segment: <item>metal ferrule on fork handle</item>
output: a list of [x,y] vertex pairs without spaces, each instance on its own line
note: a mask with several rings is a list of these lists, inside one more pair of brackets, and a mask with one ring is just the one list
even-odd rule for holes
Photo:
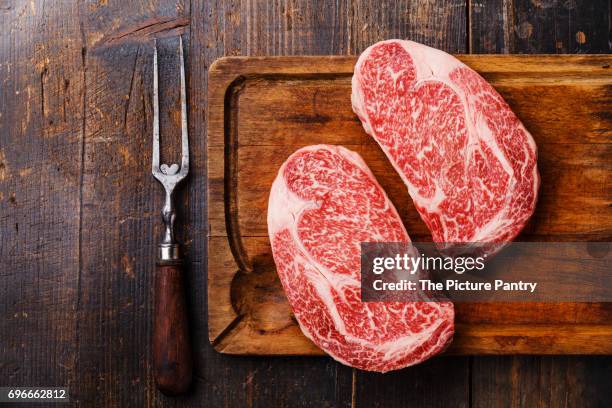
[[176,243],[174,235],[174,227],[176,216],[176,212],[173,204],[172,193],[167,191],[166,192],[166,197],[164,206],[161,213],[165,228],[164,235],[159,247],[158,259],[161,261],[176,261],[180,259],[180,255],[179,244]]

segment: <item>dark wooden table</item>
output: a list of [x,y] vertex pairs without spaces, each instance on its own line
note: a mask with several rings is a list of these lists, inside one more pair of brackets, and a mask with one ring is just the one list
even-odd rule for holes
[[[326,358],[272,358],[230,357],[217,354],[208,343],[206,323],[206,256],[206,209],[206,112],[207,68],[222,55],[356,54],[375,41],[395,37],[411,39],[455,53],[610,53],[610,0],[406,1],[380,3],[374,0],[300,1],[108,0],[88,1],[0,0],[0,386],[68,386],[73,401],[82,406],[288,406],[388,406],[611,406],[612,358],[571,356],[439,357],[418,366],[385,375],[357,372]],[[189,187],[181,192],[180,236],[187,246],[189,295],[196,369],[194,388],[189,395],[171,400],[157,392],[152,380],[150,340],[153,302],[152,279],[156,243],[160,235],[161,191],[150,176],[152,38],[160,38],[163,154],[169,161],[178,155],[179,129],[177,35],[183,34],[187,47],[192,167]]]

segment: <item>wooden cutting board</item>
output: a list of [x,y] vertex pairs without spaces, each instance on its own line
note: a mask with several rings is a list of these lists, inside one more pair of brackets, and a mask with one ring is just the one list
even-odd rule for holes
[[[356,57],[231,57],[219,60],[210,68],[208,110],[208,213],[210,226],[208,244],[208,320],[210,341],[219,352],[234,354],[282,355],[316,355],[324,353],[303,336],[292,314],[277,276],[267,235],[266,217],[269,189],[280,166],[291,153],[302,146],[319,143],[340,144],[361,154],[397,208],[413,241],[431,241],[428,231],[416,212],[402,182],[378,147],[364,131],[350,106],[351,78]],[[535,215],[520,237],[520,241],[555,241],[612,240],[612,56],[528,56],[466,55],[457,57],[479,72],[501,93],[534,136],[539,150],[538,166],[543,180]],[[448,353],[459,354],[612,354],[612,303],[456,303],[456,335]]]

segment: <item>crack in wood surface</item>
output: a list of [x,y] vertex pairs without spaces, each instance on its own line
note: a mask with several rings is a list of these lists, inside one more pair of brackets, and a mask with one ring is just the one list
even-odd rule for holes
[[101,41],[100,46],[106,46],[115,44],[126,41],[138,41],[147,40],[154,35],[163,32],[171,32],[180,31],[190,25],[190,19],[187,17],[181,17],[179,18],[169,18],[171,19],[158,18],[148,19],[139,25],[131,27],[120,32],[109,36]]

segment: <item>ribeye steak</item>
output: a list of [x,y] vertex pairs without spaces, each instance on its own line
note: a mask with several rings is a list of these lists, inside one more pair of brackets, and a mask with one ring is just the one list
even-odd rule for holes
[[365,129],[378,143],[404,181],[419,213],[438,243],[491,243],[489,252],[494,252],[518,234],[534,211],[539,185],[539,176],[536,163],[537,151],[533,138],[496,90],[473,70],[449,54],[411,41],[389,40],[374,44],[362,53],[356,65],[352,82],[352,104]]
[[410,242],[409,237],[395,209],[367,166],[358,154],[339,146],[317,145],[303,148],[292,154],[282,166],[272,186],[268,210],[268,229],[274,258],[279,276],[294,313],[304,334],[318,346],[340,362],[360,369],[384,372],[416,364],[443,350],[452,338],[454,327],[454,310],[451,302],[408,302],[404,303],[382,302],[361,303],[360,272],[360,242]]

